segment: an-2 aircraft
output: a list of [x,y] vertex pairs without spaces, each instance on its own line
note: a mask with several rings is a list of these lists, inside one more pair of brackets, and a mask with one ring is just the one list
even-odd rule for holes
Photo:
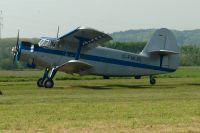
[[109,76],[133,76],[137,79],[139,79],[143,76],[150,76],[150,84],[154,85],[156,82],[154,75],[172,72],[176,71],[176,70],[179,65],[179,50],[177,44],[176,38],[170,30],[164,28],[156,31],[153,36],[150,40],[146,45],[143,50],[140,54],[136,54],[129,52],[103,47],[99,45],[108,41],[112,40],[111,36],[95,29],[82,27],[79,27],[74,30],[60,37],[55,38],[51,38],[45,37],[40,40],[38,44],[32,44],[32,43],[23,41],[19,42],[19,31],[18,33],[17,42],[16,46],[11,49],[14,54],[14,62],[16,59],[19,61],[33,67],[38,66],[45,68],[44,75],[37,82],[38,87],[52,88],[54,85],[53,79],[57,72],[59,71],[72,74],[75,73],[83,75],[87,74],[104,76],[104,78],[109,78]]

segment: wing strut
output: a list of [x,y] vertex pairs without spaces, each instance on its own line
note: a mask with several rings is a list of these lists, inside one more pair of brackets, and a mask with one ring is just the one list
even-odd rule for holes
[[163,57],[165,56],[161,55],[160,56],[160,67],[162,67],[163,61]]
[[79,41],[77,52],[75,55],[75,60],[78,60],[79,59],[82,46],[84,46],[84,42],[88,41],[90,39],[86,38],[80,37],[79,36],[75,36],[75,39],[76,37]]
[[80,56],[81,49],[83,45],[83,41],[84,42],[81,38],[79,41],[78,50],[77,48],[77,53],[75,55],[75,60],[78,60]]

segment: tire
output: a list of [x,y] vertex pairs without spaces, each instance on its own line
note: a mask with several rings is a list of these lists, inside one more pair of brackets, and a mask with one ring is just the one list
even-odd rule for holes
[[43,82],[43,78],[39,78],[41,79],[38,79],[37,84],[38,87],[44,87]]
[[151,85],[155,85],[156,83],[156,82],[155,78],[151,78],[153,79],[150,79],[150,83]]
[[54,84],[53,80],[52,79],[48,79],[44,81],[44,87],[47,88],[53,88]]
[[108,76],[103,76],[103,79],[110,79],[110,77]]

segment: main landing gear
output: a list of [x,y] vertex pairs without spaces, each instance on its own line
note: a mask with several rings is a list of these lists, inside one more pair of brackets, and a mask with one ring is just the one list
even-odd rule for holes
[[[50,71],[49,69],[50,68],[46,68],[44,74],[44,76],[42,78],[38,79],[37,83],[38,87],[53,88],[54,84],[53,79],[56,73],[57,73],[57,69],[55,68],[52,69],[51,72]],[[50,72],[50,74],[48,73]]]
[[154,78],[151,74],[150,79],[150,83],[151,85],[155,85],[156,83],[156,81],[155,76]]

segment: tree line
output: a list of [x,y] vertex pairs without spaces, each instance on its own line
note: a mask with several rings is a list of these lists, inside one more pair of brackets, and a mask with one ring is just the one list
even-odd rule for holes
[[[14,38],[8,38],[6,39],[1,39],[0,42],[0,69],[3,70],[23,69],[27,69],[26,65],[23,65],[17,62],[14,62],[13,64],[13,55],[11,51],[12,47],[16,45],[16,39]],[[182,45],[184,46],[180,46],[180,65],[183,66],[199,66],[200,64],[200,47],[196,45]],[[107,43],[102,45],[102,46],[112,48],[126,51],[136,53],[140,53],[146,44],[146,42],[112,42],[112,41]],[[38,39],[33,38],[35,39],[24,39],[22,40],[29,41],[35,43],[39,42],[38,41]]]
[[[138,30],[131,30],[116,32],[112,33],[111,35],[114,40],[114,41],[119,42],[144,42],[149,40],[152,36],[156,30],[157,29],[140,29]],[[177,40],[178,44],[179,45],[192,44],[196,45],[200,45],[200,29],[195,29],[197,30],[187,30],[183,31],[175,30],[171,30],[175,36]]]

